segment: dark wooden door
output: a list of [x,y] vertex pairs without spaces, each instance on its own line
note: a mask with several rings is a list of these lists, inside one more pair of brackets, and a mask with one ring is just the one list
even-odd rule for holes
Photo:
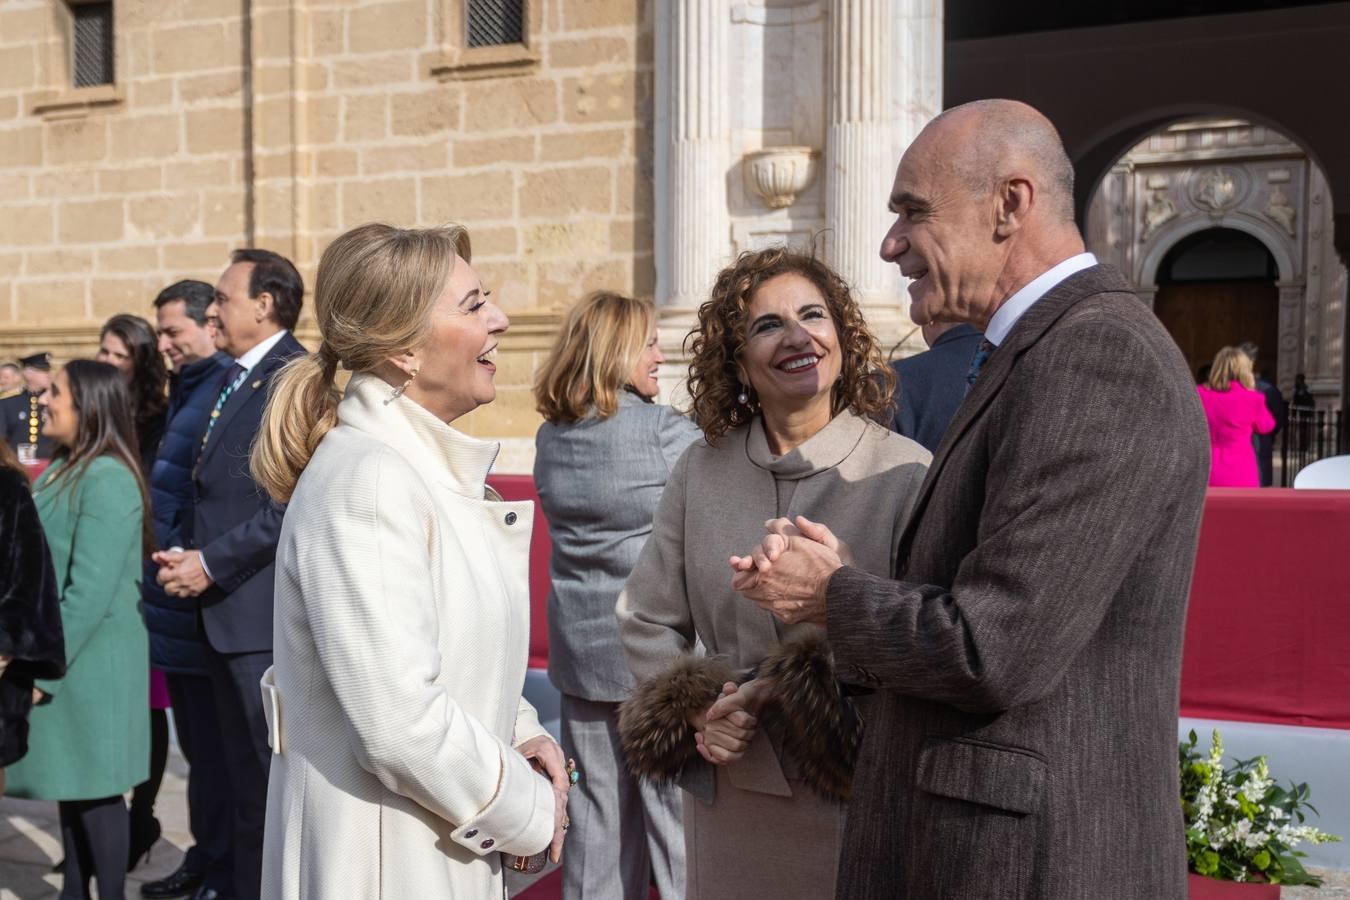
[[1160,285],[1155,296],[1154,312],[1180,347],[1193,374],[1203,364],[1211,363],[1219,348],[1249,340],[1259,344],[1261,354],[1255,369],[1274,378],[1278,354],[1278,290],[1272,281],[1218,281],[1214,282],[1178,282]]

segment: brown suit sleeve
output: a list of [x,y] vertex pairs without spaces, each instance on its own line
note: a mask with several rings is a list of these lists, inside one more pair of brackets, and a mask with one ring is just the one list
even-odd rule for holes
[[[1138,526],[1167,505],[1172,480],[1198,463],[1168,437],[1182,412],[1140,384],[1140,371],[1165,372],[1154,337],[1109,315],[1063,324],[1040,340],[1017,363],[989,410],[981,433],[962,438],[989,440],[990,468],[983,498],[967,509],[939,500],[950,495],[939,483],[923,517],[953,515],[978,518],[976,545],[962,560],[951,586],[891,581],[849,568],[839,570],[828,584],[828,632],[842,678],[853,683],[945,703],[975,713],[998,712],[1045,696],[1094,634],[1140,553],[1147,529]],[[937,476],[943,481],[963,476],[949,465]]]

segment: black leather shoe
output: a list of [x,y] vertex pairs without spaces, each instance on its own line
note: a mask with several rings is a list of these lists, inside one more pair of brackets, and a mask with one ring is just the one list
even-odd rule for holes
[[192,896],[192,900],[228,900],[227,896],[213,888],[202,886]]
[[201,886],[204,878],[204,873],[192,871],[181,865],[175,872],[160,880],[145,883],[141,888],[141,895],[148,900],[169,900],[176,898],[193,896]]

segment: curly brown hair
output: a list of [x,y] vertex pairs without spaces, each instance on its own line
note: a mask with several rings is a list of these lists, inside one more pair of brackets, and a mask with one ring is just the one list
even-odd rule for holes
[[711,445],[733,428],[745,424],[760,410],[751,388],[747,402],[741,403],[737,359],[745,345],[746,310],[756,289],[778,275],[793,273],[808,279],[823,295],[838,333],[842,352],[840,380],[832,391],[831,416],[848,409],[855,414],[880,420],[891,407],[895,378],[846,281],[817,257],[782,247],[743,252],[734,263],[720,271],[708,300],[698,309],[698,326],[686,336],[685,347],[691,358],[688,383],[693,417]]

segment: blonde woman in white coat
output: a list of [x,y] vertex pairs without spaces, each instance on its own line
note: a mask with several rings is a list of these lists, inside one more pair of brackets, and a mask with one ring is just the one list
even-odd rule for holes
[[[409,230],[368,224],[341,236],[325,251],[318,270],[315,306],[323,342],[318,351],[289,365],[273,391],[253,459],[254,475],[278,501],[289,501],[276,559],[274,666],[262,680],[274,753],[268,791],[262,895],[273,900],[320,900],[324,898],[503,897],[500,853],[527,855],[549,848],[555,861],[562,849],[568,776],[561,751],[521,695],[527,661],[528,625],[527,559],[533,513],[529,503],[504,503],[484,483],[499,446],[464,435],[449,423],[495,397],[493,352],[508,323],[471,268],[468,234],[460,228]],[[354,372],[340,403],[333,385],[339,363]],[[530,758],[541,764],[549,780],[531,770]]]

